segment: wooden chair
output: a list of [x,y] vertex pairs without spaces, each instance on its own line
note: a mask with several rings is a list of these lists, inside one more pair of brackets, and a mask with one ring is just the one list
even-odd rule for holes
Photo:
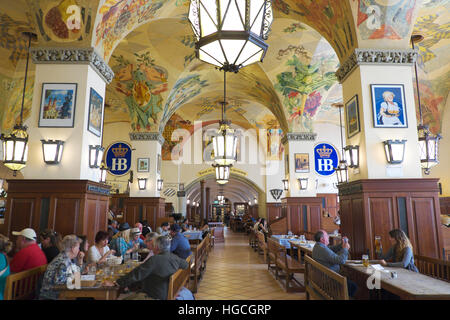
[[265,243],[265,238],[263,233],[259,231],[256,231],[257,243],[258,245],[257,250],[258,248],[258,253],[260,254],[262,253],[264,257],[264,262],[267,263],[268,261],[268,246],[266,242]]
[[272,268],[276,269],[275,270],[275,275],[277,280],[278,278],[278,267],[276,263],[276,262],[278,255],[278,249],[279,251],[278,241],[272,238],[268,238],[267,241],[267,257],[268,271]]
[[446,261],[423,256],[415,255],[414,257],[415,263],[420,273],[427,275],[431,277],[450,282],[450,261]]
[[38,285],[38,281],[41,275],[45,273],[47,265],[43,265],[32,269],[16,273],[10,274],[6,279],[4,295],[4,300],[30,300],[36,298],[36,290]]
[[[285,280],[285,288],[286,292],[294,291],[303,292],[305,287],[293,277],[297,273],[304,273],[305,269],[303,264],[302,264],[297,260],[293,258],[287,254],[287,248],[277,242],[276,243],[278,250],[277,249],[278,254],[276,260],[277,267],[284,272],[286,277]],[[291,280],[297,283],[300,286],[297,288],[291,287],[290,284]]]
[[185,260],[188,262],[188,268],[186,269],[180,269],[176,272],[170,276],[169,280],[168,293],[167,300],[175,300],[176,297],[178,293],[183,287],[187,287],[189,283],[190,274],[191,270],[191,266],[192,254]]
[[347,284],[346,278],[322,265],[310,257],[305,255],[305,284],[307,300],[313,299],[324,300],[349,300]]
[[203,269],[204,271],[203,265],[205,257],[204,258],[206,246],[205,248],[206,241],[203,240],[201,243],[196,246],[190,248],[192,249],[194,258],[192,263],[191,264],[191,277],[193,278],[194,282],[192,291],[196,294],[198,287],[198,283],[202,274]]

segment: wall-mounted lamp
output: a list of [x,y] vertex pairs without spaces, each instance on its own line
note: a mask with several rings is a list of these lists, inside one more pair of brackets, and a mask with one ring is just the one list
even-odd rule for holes
[[194,206],[196,206],[196,202],[194,200],[192,204]]
[[298,178],[299,185],[299,189],[302,190],[306,190],[308,186],[308,178]]
[[258,202],[258,201],[255,196],[254,200],[254,204],[257,204]]
[[162,191],[163,187],[163,179],[158,179],[157,182],[157,191]]
[[100,145],[89,145],[89,167],[92,168],[99,168],[101,164],[103,158],[104,148]]
[[250,207],[251,205],[251,201],[249,199],[248,204]]
[[104,162],[102,162],[100,167],[101,177],[100,179],[100,183],[106,183],[106,178],[107,172],[109,169]]
[[284,190],[286,191],[289,190],[289,180],[287,179],[283,179],[282,181]]
[[179,186],[178,191],[184,191],[184,183],[179,183]]
[[190,200],[188,198],[186,202],[187,204],[188,206],[190,204]]
[[387,162],[391,164],[399,164],[403,162],[404,158],[405,148],[405,144],[407,140],[386,140],[388,141],[383,141]]
[[200,205],[197,201],[196,206],[196,207],[200,207],[198,206]]
[[60,140],[41,140],[42,144],[43,155],[44,161],[47,164],[53,165],[55,164],[59,164],[61,160],[64,145],[64,141]]
[[356,146],[351,145],[347,145],[344,149],[346,158],[349,164],[348,167],[353,168],[358,168],[359,166],[359,145],[354,145]]
[[137,178],[138,182],[139,190],[144,190],[146,189],[147,179],[148,178]]

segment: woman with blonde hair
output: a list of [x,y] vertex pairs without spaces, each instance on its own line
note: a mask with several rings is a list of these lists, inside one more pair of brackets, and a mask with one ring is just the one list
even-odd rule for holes
[[[414,258],[413,249],[410,241],[406,235],[402,230],[398,229],[394,229],[389,232],[390,240],[392,246],[389,250],[386,255],[383,255],[381,251],[379,256],[383,259],[380,262],[381,265],[391,267],[398,267],[405,268],[411,271],[418,272],[418,270],[414,263]],[[384,260],[392,260],[392,262],[387,262]]]
[[137,249],[134,245],[130,245],[131,241],[131,236],[130,234],[131,230],[129,224],[125,222],[125,223],[120,224],[119,228],[119,232],[115,235],[113,237],[110,243],[110,249],[115,251],[115,255],[120,257],[137,250],[139,247],[138,245]]
[[1,234],[0,235],[0,300],[4,299],[3,295],[5,289],[6,279],[10,273],[9,262],[7,256],[7,254],[11,251],[12,247],[12,242],[5,236]]

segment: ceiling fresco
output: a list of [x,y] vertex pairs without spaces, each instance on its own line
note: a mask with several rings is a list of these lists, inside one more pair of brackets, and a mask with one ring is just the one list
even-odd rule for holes
[[[105,124],[123,121],[130,123],[130,131],[163,131],[166,124],[176,115],[183,121],[210,120],[220,114],[216,103],[223,87],[223,78],[220,72],[196,59],[194,53],[194,38],[186,17],[190,0],[103,0],[99,1],[77,0],[0,0],[2,11],[0,15],[0,98],[3,108],[0,113],[3,132],[14,125],[20,106],[20,92],[23,81],[26,41],[16,35],[23,30],[34,30],[38,35],[39,45],[54,46],[93,46],[105,58],[116,73],[116,79],[107,87]],[[419,8],[420,1],[389,0],[317,0],[273,0],[275,19],[268,41],[269,49],[264,62],[244,69],[237,75],[229,76],[230,117],[245,126],[262,127],[261,118],[274,116],[283,131],[314,131],[314,123],[323,122],[338,123],[339,116],[336,110],[330,107],[332,103],[342,101],[342,91],[333,74],[341,61],[357,46],[357,39],[383,46],[383,41],[407,41],[411,32],[409,22],[415,21],[414,30],[424,33],[425,40],[419,44],[419,79],[425,122],[430,124],[434,132],[441,132],[441,121],[448,95],[449,81],[449,0],[424,0]],[[257,113],[251,106],[265,106],[267,111],[256,117]],[[30,74],[26,96],[30,100],[33,86]],[[30,102],[25,104],[25,119],[29,113]],[[378,13],[380,21],[373,24]],[[72,10],[73,6],[78,6],[80,11]]]

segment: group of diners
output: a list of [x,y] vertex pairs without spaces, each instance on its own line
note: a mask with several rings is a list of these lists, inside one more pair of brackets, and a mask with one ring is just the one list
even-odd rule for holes
[[[315,244],[312,248],[311,258],[326,267],[337,273],[342,273],[341,266],[347,262],[349,255],[350,244],[348,238],[344,236],[338,244],[330,245],[330,238],[328,233],[324,230],[318,230],[314,235]],[[394,229],[389,232],[389,238],[391,245],[387,252],[378,251],[377,256],[379,260],[371,260],[371,263],[381,264],[381,266],[390,267],[404,268],[414,272],[419,272],[414,262],[413,247],[405,232],[399,229]],[[253,228],[254,232],[259,231],[267,235],[268,233],[264,218],[260,218],[255,224]],[[358,289],[356,283],[347,278],[347,286],[349,297],[355,297]],[[383,292],[385,298],[396,298],[392,295],[387,292]]]
[[[146,249],[147,255],[139,266],[113,283],[106,281],[102,285],[113,285],[120,286],[126,292],[129,285],[136,282],[142,282],[142,291],[135,295],[130,294],[131,299],[167,299],[167,294],[169,277],[179,269],[184,269],[188,267],[186,260],[192,253],[189,241],[183,234],[193,229],[186,218],[181,225],[174,222],[163,222],[154,233],[146,221],[137,222],[132,229],[126,221],[119,224],[112,220],[108,220],[108,231],[98,231],[95,237],[95,243],[90,245],[86,236],[73,234],[62,237],[57,231],[46,229],[39,233],[39,238],[33,229],[26,228],[19,232],[13,231],[12,235],[16,236],[15,245],[5,236],[0,234],[0,300],[3,300],[6,278],[12,273],[16,273],[47,265],[46,271],[43,276],[38,299],[47,300],[58,300],[59,293],[55,286],[66,284],[68,278],[73,277],[75,273],[86,274],[93,266],[100,268],[105,266],[109,257],[113,255],[123,257],[122,261],[129,259],[130,254]],[[180,293],[185,299],[193,296],[185,287]],[[210,231],[207,223],[200,230],[203,237]]]

